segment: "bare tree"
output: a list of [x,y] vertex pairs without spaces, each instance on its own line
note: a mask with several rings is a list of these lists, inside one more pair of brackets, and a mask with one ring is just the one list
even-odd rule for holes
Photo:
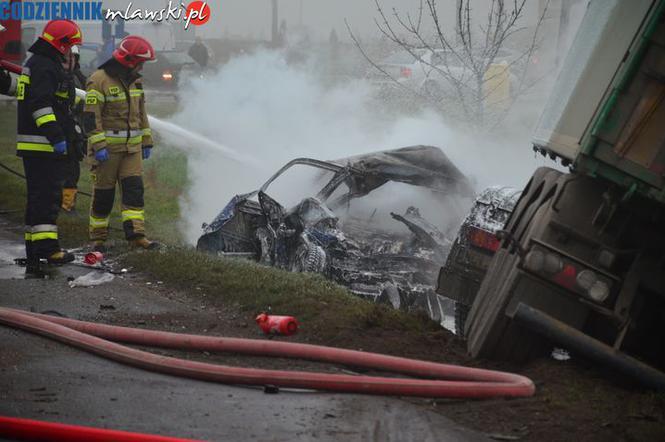
[[[393,7],[390,16],[382,6],[381,0],[374,0],[378,11],[378,16],[375,22],[382,35],[403,50],[407,51],[414,60],[419,62],[425,72],[425,79],[420,85],[401,81],[369,56],[347,22],[347,28],[354,42],[363,55],[374,68],[393,81],[396,86],[422,98],[448,112],[453,109],[463,118],[480,126],[495,125],[526,87],[525,78],[528,63],[537,47],[538,35],[549,1],[543,9],[528,44],[519,51],[510,51],[507,58],[502,53],[507,41],[516,33],[525,29],[519,23],[524,14],[526,0],[491,0],[485,21],[477,26],[472,17],[471,0],[456,0],[455,30],[446,30],[441,22],[436,0],[421,0],[417,14],[401,14]],[[488,109],[493,108],[502,110],[495,113],[495,118],[488,119]],[[498,91],[511,89],[510,93],[499,96]]]

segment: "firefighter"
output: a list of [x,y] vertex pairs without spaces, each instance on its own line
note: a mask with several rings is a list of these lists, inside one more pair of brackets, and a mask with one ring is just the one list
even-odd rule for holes
[[74,46],[69,57],[63,65],[68,76],[68,80],[71,84],[70,108],[72,111],[72,120],[74,124],[68,128],[67,137],[68,146],[71,153],[67,162],[64,185],[62,192],[61,209],[66,213],[73,214],[75,211],[76,196],[78,191],[77,186],[80,176],[80,162],[85,156],[87,146],[85,135],[82,130],[81,117],[83,110],[84,102],[75,94],[76,88],[85,89],[87,81],[84,74],[80,70],[80,63],[79,65],[80,54],[77,46]]
[[17,155],[23,159],[27,188],[27,201],[25,217],[25,235],[28,272],[39,271],[39,259],[46,259],[49,263],[60,264],[73,261],[74,255],[60,248],[56,223],[59,211],[64,169],[69,155],[65,132],[70,124],[69,97],[72,91],[67,88],[66,74],[62,65],[72,46],[82,44],[82,34],[77,24],[69,20],[54,20],[47,23],[41,35],[29,50],[33,54],[26,62],[18,79],[16,95],[18,101],[17,112],[18,127],[17,140]]
[[108,236],[109,217],[113,207],[116,183],[121,188],[121,216],[125,236],[131,246],[147,249],[157,248],[158,244],[147,239],[145,235],[144,216],[144,192],[142,176],[142,162],[150,157],[153,142],[146,112],[145,101],[140,72],[144,63],[155,60],[155,52],[150,43],[142,37],[130,35],[123,39],[113,53],[112,58],[105,62],[88,78],[84,117],[85,128],[88,136],[88,155],[91,161],[94,193],[91,207],[89,232],[94,250],[105,251],[105,242]]

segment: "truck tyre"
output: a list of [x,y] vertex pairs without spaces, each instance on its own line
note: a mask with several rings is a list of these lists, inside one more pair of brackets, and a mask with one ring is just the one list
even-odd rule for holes
[[455,327],[455,332],[457,336],[461,338],[465,338],[464,329],[468,314],[470,310],[470,306],[456,301],[454,309],[455,317],[454,315]]
[[505,229],[511,237],[504,240],[492,261],[471,308],[465,326],[465,332],[467,339],[467,348],[471,356],[512,360],[520,362],[526,360],[541,343],[541,338],[521,328],[506,316],[505,310],[513,294],[514,285],[517,281],[519,256],[514,243],[524,246],[534,226],[539,222],[537,213],[542,213],[555,191],[561,172],[548,168],[539,168],[532,177],[509,220]]

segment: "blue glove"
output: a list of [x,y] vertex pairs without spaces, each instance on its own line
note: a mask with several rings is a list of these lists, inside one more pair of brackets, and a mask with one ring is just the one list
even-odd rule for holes
[[62,155],[66,154],[67,150],[67,142],[63,140],[53,145],[54,151],[56,153]]
[[95,159],[100,162],[103,162],[108,160],[109,158],[109,154],[106,148],[103,148],[95,152]]
[[143,160],[146,160],[150,158],[152,146],[142,147],[142,156]]

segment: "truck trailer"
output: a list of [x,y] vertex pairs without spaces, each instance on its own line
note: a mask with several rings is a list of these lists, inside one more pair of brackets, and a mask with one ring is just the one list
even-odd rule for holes
[[532,149],[559,162],[568,172],[545,167],[535,170],[500,235],[501,241],[474,300],[465,325],[468,349],[472,356],[523,360],[550,349],[552,343],[616,369],[650,387],[665,391],[665,0],[591,0],[536,129]]

